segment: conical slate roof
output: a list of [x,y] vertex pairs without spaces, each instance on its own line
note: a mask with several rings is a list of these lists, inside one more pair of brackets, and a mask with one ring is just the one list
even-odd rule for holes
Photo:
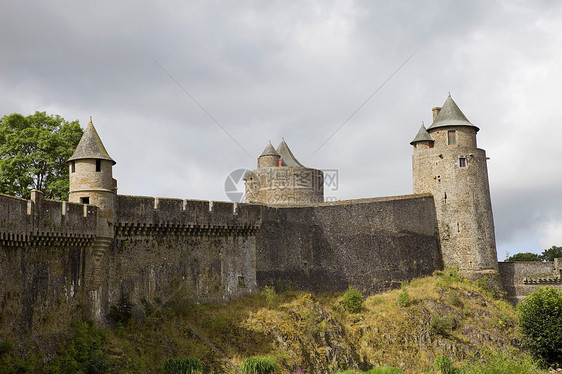
[[454,126],[466,126],[475,128],[477,132],[479,128],[470,123],[466,117],[462,112],[457,105],[453,100],[449,93],[449,95],[431,126],[427,130],[429,131],[438,128]]
[[260,156],[280,156],[273,146],[272,145],[270,141]]
[[79,143],[72,156],[66,162],[83,159],[102,159],[110,161],[114,164],[117,164],[109,155],[104,146],[98,134],[93,125],[91,117],[90,116],[90,121]]
[[427,141],[434,141],[434,140],[427,131],[422,121],[422,124],[416,136],[412,142],[409,143],[412,145],[413,145],[418,142]]
[[282,166],[304,167],[295,157],[292,153],[285,141],[284,138],[277,148],[277,153],[281,156],[282,160]]

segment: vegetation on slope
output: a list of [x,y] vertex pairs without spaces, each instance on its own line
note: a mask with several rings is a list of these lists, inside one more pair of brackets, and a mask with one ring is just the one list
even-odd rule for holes
[[[362,370],[383,373],[383,366],[398,368],[404,372],[440,372],[435,364],[450,357],[452,367],[463,367],[474,373],[483,372],[469,367],[482,367],[481,360],[533,367],[527,372],[539,372],[520,350],[520,338],[516,326],[516,311],[509,303],[495,298],[476,284],[458,277],[455,272],[439,272],[436,276],[414,280],[401,289],[364,298],[362,305],[355,313],[345,309],[343,294],[319,295],[293,291],[279,292],[269,287],[259,293],[221,305],[202,305],[190,303],[188,297],[179,295],[162,309],[147,302],[135,307],[134,319],[123,320],[106,329],[92,330],[95,339],[80,338],[82,343],[66,343],[55,360],[37,355],[31,369],[11,372],[65,372],[55,370],[59,362],[74,362],[69,347],[82,352],[83,365],[96,365],[106,372],[119,373],[161,373],[165,360],[192,356],[199,357],[205,366],[205,372],[232,373],[248,358],[254,356],[271,356],[278,362],[282,373],[334,373],[340,371]],[[97,373],[96,366],[84,367],[83,372]],[[9,351],[0,360],[10,361]],[[92,349],[83,349],[88,343]]]

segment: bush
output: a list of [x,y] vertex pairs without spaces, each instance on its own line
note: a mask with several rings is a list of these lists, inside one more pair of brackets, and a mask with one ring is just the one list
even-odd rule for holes
[[404,372],[400,369],[388,366],[380,366],[371,369],[368,371],[352,370],[348,370],[341,372],[335,373],[338,374],[401,374]]
[[359,312],[362,308],[363,304],[363,296],[360,291],[356,289],[349,286],[348,290],[344,294],[342,302],[343,306],[348,312],[355,313]]
[[242,374],[275,374],[279,373],[279,367],[276,360],[272,357],[268,356],[262,357],[250,357],[245,360],[242,365]]
[[452,322],[450,318],[446,317],[441,317],[435,314],[431,316],[430,326],[434,329],[434,331],[443,336],[448,336],[452,327]]
[[203,365],[201,361],[196,357],[192,356],[181,358],[170,358],[166,360],[163,365],[163,374],[203,374]]
[[462,372],[465,374],[502,374],[506,373],[513,374],[541,374],[545,373],[528,357],[521,360],[510,357],[505,353],[500,351],[490,351],[484,348],[481,352],[481,358],[465,365]]
[[404,307],[408,307],[410,304],[410,297],[408,292],[405,286],[403,284],[402,289],[402,290],[398,297],[397,302],[399,306]]
[[552,365],[556,367],[562,366],[562,291],[552,288],[540,288],[534,292],[519,303],[517,307],[519,319],[519,328],[522,338],[522,342],[530,351],[533,356],[544,361],[545,365]]
[[461,372],[460,369],[456,368],[453,364],[451,359],[447,356],[445,355],[439,356],[441,357],[436,358],[433,364],[434,367],[437,373],[444,374],[456,374]]
[[117,304],[113,306],[111,306],[108,318],[115,323],[120,323],[124,324],[128,323],[132,316],[132,309],[133,305],[131,304],[126,296],[122,294]]

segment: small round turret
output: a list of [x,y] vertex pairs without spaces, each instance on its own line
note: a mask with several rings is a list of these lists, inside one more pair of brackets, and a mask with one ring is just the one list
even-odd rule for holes
[[68,159],[69,169],[69,201],[73,202],[96,205],[100,208],[99,214],[100,218],[105,218],[112,221],[114,214],[114,203],[116,191],[116,182],[112,176],[112,168],[116,163],[109,155],[104,146],[94,126],[90,116],[90,121],[73,155]]
[[258,167],[275,167],[279,166],[279,161],[281,157],[272,145],[270,141],[262,153],[258,158]]

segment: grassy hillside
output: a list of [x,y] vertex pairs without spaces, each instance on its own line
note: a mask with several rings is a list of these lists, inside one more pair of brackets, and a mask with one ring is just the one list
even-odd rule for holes
[[[484,352],[503,351],[502,357],[519,359],[523,357],[519,349],[519,336],[516,330],[516,311],[508,302],[497,299],[474,283],[461,279],[453,271],[412,281],[401,289],[367,297],[359,313],[349,313],[342,305],[343,295],[313,295],[308,293],[288,291],[280,292],[268,288],[259,293],[226,304],[214,305],[191,304],[187,295],[178,294],[166,307],[158,308],[147,303],[135,307],[135,317],[102,330],[83,322],[76,322],[74,329],[74,339],[62,344],[57,357],[41,357],[40,352],[27,359],[28,372],[67,372],[64,368],[75,362],[77,366],[88,365],[102,369],[89,372],[159,373],[164,359],[173,357],[198,356],[210,372],[232,373],[248,356],[267,355],[275,357],[285,372],[332,373],[342,370],[358,369],[367,370],[377,366],[393,366],[407,372],[420,372],[432,366],[435,359],[443,355],[449,356],[457,366],[467,365],[484,356]],[[13,363],[14,356],[9,352],[0,355],[5,363]]]

